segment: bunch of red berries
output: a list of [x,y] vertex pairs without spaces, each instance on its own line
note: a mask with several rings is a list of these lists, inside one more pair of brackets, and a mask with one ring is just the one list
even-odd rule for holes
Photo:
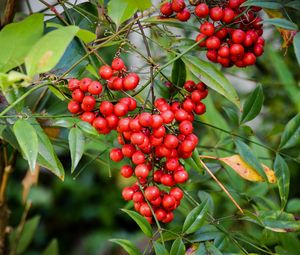
[[[100,134],[106,134],[118,127],[119,120],[130,112],[135,110],[137,106],[136,101],[130,97],[122,98],[114,103],[104,100],[103,89],[103,85],[98,81],[94,81],[89,78],[84,78],[81,80],[75,79],[71,79],[68,84],[68,88],[72,93],[72,99],[68,105],[68,110],[74,114],[79,114],[82,120],[91,124],[95,127]],[[126,74],[125,66],[123,62],[119,57],[113,60],[111,67],[106,65],[99,68],[99,74],[104,80],[108,80],[107,85],[111,90],[110,80],[114,79],[121,79],[122,87],[121,89],[127,90],[136,88],[139,82],[139,77],[136,73]]]
[[167,2],[161,5],[161,6],[160,10],[164,17],[170,17],[175,11],[176,15],[176,18],[181,21],[185,22],[186,21],[191,17],[191,13],[190,12],[186,6],[184,0],[172,0],[171,2]]
[[182,158],[190,158],[198,143],[198,138],[193,132],[194,128],[192,123],[194,119],[194,114],[203,114],[205,111],[205,105],[200,101],[207,96],[208,90],[203,82],[196,84],[192,81],[187,81],[184,86],[188,94],[183,102],[175,101],[169,103],[163,98],[157,99],[154,104],[155,108],[152,112],[143,112],[132,117],[123,118],[119,122],[117,129],[119,134],[118,139],[123,148],[113,148],[110,153],[110,158],[117,163],[125,157],[129,158],[133,164],[121,166],[121,175],[128,178],[134,175],[137,179],[137,183],[132,186],[124,188],[122,193],[124,200],[134,200],[134,208],[150,222],[152,222],[152,210],[155,214],[157,219],[165,223],[169,222],[173,219],[173,215],[172,211],[177,208],[183,196],[183,192],[178,188],[171,188],[169,193],[160,188],[159,183],[163,187],[172,187],[178,184],[185,183],[189,178],[188,174],[180,160]]
[[[262,55],[264,51],[264,39],[261,37],[263,33],[262,24],[261,25],[262,20],[258,14],[261,8],[255,7],[248,8],[240,6],[246,0],[228,0],[226,5],[218,6],[214,6],[210,7],[207,3],[201,3],[197,5],[194,10],[194,14],[199,18],[201,23],[200,28],[200,32],[196,38],[196,40],[201,48],[206,48],[207,52],[206,56],[210,61],[221,64],[224,67],[230,67],[234,65],[238,67],[245,67],[256,63],[256,58]],[[161,13],[165,16],[169,16],[173,14],[169,11],[174,6],[186,8],[184,0],[172,0],[172,2],[167,2],[161,6]]]
[[107,81],[107,85],[109,89],[117,91],[124,90],[124,91],[133,90],[136,88],[139,83],[139,76],[135,73],[127,73],[125,64],[124,63],[121,58],[115,58],[112,62],[111,66],[107,65],[101,66],[99,70],[100,77]]
[[197,36],[196,41],[202,41],[198,46],[207,48],[207,58],[213,62],[219,63],[224,67],[230,67],[234,65],[238,67],[243,67],[255,64],[256,58],[262,55],[264,50],[264,40],[261,36],[263,33],[261,21],[263,20],[257,15],[261,8],[252,7],[246,12],[244,7],[240,7],[240,5],[243,1],[230,0],[226,8],[217,7],[209,8],[204,2],[195,7],[195,13],[198,17],[207,19],[209,16],[212,21],[205,21],[200,26],[200,34]]

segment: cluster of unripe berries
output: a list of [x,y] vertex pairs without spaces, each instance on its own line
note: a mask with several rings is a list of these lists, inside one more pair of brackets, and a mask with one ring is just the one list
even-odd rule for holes
[[[194,119],[195,114],[199,115],[205,113],[205,105],[200,101],[207,96],[208,90],[203,82],[196,84],[192,81],[187,81],[184,85],[187,95],[183,102],[175,101],[169,102],[163,98],[155,99],[153,112],[148,112],[144,111],[131,117],[122,118],[119,122],[117,129],[119,142],[122,148],[113,148],[110,153],[110,158],[117,163],[125,157],[130,159],[131,163],[121,166],[121,175],[126,178],[134,176],[137,178],[137,182],[132,186],[124,188],[122,194],[124,199],[128,201],[133,199],[135,210],[145,217],[150,222],[152,222],[153,212],[158,220],[164,223],[172,221],[173,217],[173,212],[178,206],[183,196],[183,192],[175,185],[184,183],[188,180],[189,176],[180,159],[189,158],[192,154],[198,143],[198,138],[193,132],[194,128],[192,123]],[[170,192],[165,191],[170,187]]]
[[[80,119],[93,125],[100,134],[106,134],[117,128],[120,118],[126,116],[130,112],[135,110],[137,106],[136,102],[133,98],[129,97],[122,98],[116,102],[111,102],[107,100],[103,100],[103,85],[98,81],[94,81],[89,78],[83,78],[82,80],[74,79],[70,79],[68,85],[69,90],[72,92],[72,99],[68,105],[68,110],[74,114],[80,114]],[[139,80],[139,76],[134,73],[126,73],[124,62],[119,58],[113,59],[112,66],[105,65],[99,68],[99,74],[103,80],[107,81],[107,87],[112,90],[131,90],[137,87]]]
[[[248,8],[239,6],[246,0],[228,0],[224,6],[215,6],[211,7],[205,3],[201,3],[197,4],[193,12],[201,21],[200,32],[196,38],[196,41],[199,42],[199,46],[205,48],[207,51],[206,57],[211,61],[220,64],[224,67],[230,67],[234,65],[238,67],[243,67],[255,64],[256,58],[262,55],[264,51],[264,39],[261,37],[263,33],[262,24],[261,25],[262,19],[257,15],[261,8],[255,7]],[[182,11],[186,8],[184,0],[172,0],[172,2],[166,2],[161,7],[161,13],[165,16],[169,16],[173,14],[169,11],[166,10],[173,10],[173,6],[180,7],[181,5]],[[179,8],[175,10],[179,11]]]

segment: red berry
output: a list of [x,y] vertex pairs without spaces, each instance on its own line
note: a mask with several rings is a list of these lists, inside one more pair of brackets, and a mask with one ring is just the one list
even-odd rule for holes
[[228,46],[226,45],[222,46],[221,46],[218,51],[218,55],[222,57],[222,58],[226,58],[230,56],[230,51]]
[[173,112],[170,110],[166,110],[168,111],[165,111],[161,113],[161,117],[162,117],[165,124],[167,124],[171,123],[174,119],[174,117],[175,117]]
[[175,185],[175,183],[172,175],[170,174],[162,174],[161,179],[160,177],[160,182],[164,185],[170,187]]
[[252,52],[249,52],[245,53],[245,54],[243,58],[243,63],[246,65],[244,66],[254,65],[256,61],[256,57]]
[[74,91],[74,90],[79,88],[80,81],[77,79],[70,79],[68,83],[68,88],[70,91]]
[[183,192],[180,188],[176,187],[174,189],[173,187],[170,191],[170,195],[174,197],[177,201],[180,201],[183,197]]
[[133,170],[131,166],[127,165],[125,165],[121,167],[121,175],[126,178],[130,178],[133,174]]
[[114,110],[114,106],[111,102],[107,101],[103,101],[100,105],[99,109],[100,109],[101,114],[104,116],[108,116],[112,114]]
[[115,148],[111,150],[110,153],[110,159],[113,161],[118,162],[122,160],[124,156],[121,149],[119,148]]
[[76,102],[80,102],[81,103],[85,95],[84,92],[83,92],[79,89],[75,89],[72,93],[72,97]]
[[176,206],[176,201],[174,197],[170,195],[165,195],[162,200],[162,204],[164,208],[168,211],[174,210]]
[[126,90],[132,90],[136,88],[139,82],[139,80],[140,80],[138,75],[134,73],[131,73],[127,75],[123,80],[123,89]]
[[82,117],[80,117],[82,121],[87,122],[91,124],[92,124],[95,118],[95,114],[92,112],[85,112],[80,116]]
[[222,21],[228,24],[229,23],[231,23],[235,17],[235,12],[230,8],[225,8],[223,12],[224,15],[223,16]]
[[[197,104],[194,109],[194,112],[198,115],[204,114],[206,112],[206,108],[205,104],[204,104],[201,102]],[[229,62],[229,59],[228,60]]]
[[90,111],[94,109],[96,102],[95,98],[92,96],[85,96],[82,101],[81,108],[85,111]]
[[99,70],[99,74],[101,77],[102,78],[106,80],[110,79],[112,77],[113,73],[113,71],[111,67],[107,65],[103,65],[105,66],[101,66]]
[[113,69],[117,71],[121,71],[125,66],[123,60],[120,58],[115,58],[112,62],[111,66],[112,68]]
[[169,212],[165,215],[167,216],[162,220],[163,223],[167,223],[171,222],[174,218],[174,216],[173,212]]
[[256,57],[257,55],[257,57],[262,55],[264,52],[264,47],[260,44],[256,44],[253,49],[253,53],[254,53]]
[[209,8],[207,4],[203,3],[202,3],[198,5],[197,5],[194,12],[196,16],[201,17],[199,18],[204,18],[208,16],[209,12]]
[[238,30],[234,30],[232,33],[232,39],[233,43],[240,44],[244,42],[246,35],[246,33],[242,30],[240,29],[236,29]]
[[122,195],[124,199],[124,200],[128,201],[133,199],[132,198],[135,192],[133,188],[131,187],[125,187],[122,191]]
[[166,217],[167,214],[166,211],[160,208],[156,210],[155,213],[156,217],[158,221],[163,221]]
[[107,123],[108,123],[108,127],[111,129],[116,129],[118,125],[119,119],[118,117],[112,114],[112,115],[106,117]]
[[187,181],[189,177],[188,173],[184,170],[179,170],[181,171],[176,171],[174,174],[174,181],[177,183],[185,183]]
[[244,53],[244,47],[240,44],[232,44],[230,47],[230,54],[236,56],[245,54]]
[[145,202],[143,194],[141,191],[138,191],[134,193],[132,200],[136,203],[141,203]]
[[84,78],[80,81],[79,86],[80,84],[80,88],[83,92],[87,92],[88,90],[89,85],[93,82],[92,81],[90,78]]
[[107,122],[105,118],[101,117],[96,117],[93,122],[93,126],[97,129],[101,129],[99,130],[106,129],[108,127],[107,124]]
[[223,9],[220,7],[214,7],[210,9],[210,18],[215,21],[219,21],[223,18],[224,12],[223,14]]
[[145,163],[145,155],[140,151],[135,151],[132,156],[132,162],[137,165],[140,164]]
[[217,59],[218,55],[216,50],[208,50],[206,54],[206,55],[209,60],[213,62],[217,62]]
[[239,7],[241,3],[240,4],[240,0],[229,0],[228,5],[229,8],[233,9],[237,9]]
[[208,36],[212,36],[214,33],[215,29],[213,24],[209,22],[204,22],[206,23],[201,24],[200,28],[200,32],[205,35]]
[[149,169],[147,165],[145,164],[140,164],[136,166],[135,171],[135,175],[138,177],[147,178],[149,174]]
[[177,170],[178,166],[179,168],[179,163],[178,158],[169,158],[166,160],[165,167],[168,171],[173,171]]
[[68,110],[72,113],[74,114],[78,113],[81,109],[79,103],[75,101],[71,100],[68,104]]
[[145,190],[145,195],[146,199],[150,201],[155,200],[160,196],[160,191],[158,187],[154,186],[148,186]]
[[189,121],[184,121],[180,123],[179,126],[179,132],[185,135],[191,134],[193,131],[193,126],[191,122]]
[[152,123],[151,127],[154,129],[159,128],[161,125],[162,127],[163,122],[163,118],[159,115],[158,114],[154,114],[153,116],[152,114]]
[[184,8],[182,11],[178,12],[176,16],[178,20],[185,22],[185,21],[189,20],[190,16],[191,16],[191,14],[187,8]]
[[131,158],[133,154],[136,150],[134,145],[130,144],[125,144],[122,148],[122,152],[125,157]]
[[163,171],[161,170],[156,170],[153,175],[153,178],[156,183],[160,183],[161,182],[161,178],[163,174]]
[[97,95],[101,94],[102,90],[102,84],[98,83],[100,82],[95,81],[91,82],[91,83],[88,88],[88,92],[92,94],[93,95]]
[[131,136],[131,141],[133,144],[140,145],[144,142],[145,136],[142,132],[135,132],[137,133],[133,133]]
[[153,130],[153,134],[152,132],[153,136],[155,136],[156,138],[160,138],[164,136],[166,132],[166,128],[163,126],[158,127],[160,128],[154,129]]
[[122,103],[117,103],[114,107],[114,115],[118,116],[119,117],[125,116],[128,112],[128,106],[126,104]]
[[114,78],[110,86],[110,89],[119,91],[123,89],[123,78],[115,77],[117,78]]
[[211,50],[215,50],[219,49],[221,43],[220,39],[216,36],[213,36],[209,37],[206,41],[206,45],[207,49]]
[[142,215],[147,217],[151,217],[152,215],[151,209],[150,208],[147,203],[142,203],[139,210],[141,214]]
[[176,12],[181,12],[185,7],[186,6],[184,0],[172,0],[171,7],[172,5],[172,10]]
[[177,137],[175,135],[169,134],[164,138],[164,143],[166,147],[170,149],[174,149],[178,146],[179,142]]
[[164,15],[167,16],[167,17],[172,15],[173,14],[173,10],[170,2],[168,2],[164,3],[160,8],[160,12]]
[[144,112],[140,114],[138,120],[139,118],[139,121],[140,125],[144,127],[148,127],[152,126],[153,121],[152,116],[151,114],[147,112]]
[[196,38],[196,42],[200,42],[200,41],[202,42],[198,44],[200,48],[201,47],[204,47],[206,43],[205,42],[207,36],[201,33],[199,33]]

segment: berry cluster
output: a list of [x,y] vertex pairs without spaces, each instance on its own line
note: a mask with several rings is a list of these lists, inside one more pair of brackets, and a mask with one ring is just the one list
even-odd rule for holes
[[[123,98],[114,103],[103,99],[104,95],[102,95],[103,85],[98,81],[94,81],[89,78],[83,78],[82,80],[74,79],[70,79],[68,85],[69,90],[72,92],[72,99],[68,105],[68,110],[74,114],[79,114],[82,120],[91,124],[95,127],[100,134],[108,134],[111,130],[115,130],[118,126],[119,120],[130,112],[135,110],[137,106],[136,101],[132,98],[129,97]],[[139,82],[139,76],[134,73],[127,74],[125,66],[123,62],[119,57],[113,60],[111,67],[107,65],[100,67],[99,72],[101,78],[107,81],[107,87],[113,90],[130,90],[136,88]],[[118,82],[114,81],[118,80]]]
[[176,15],[176,18],[179,20],[184,22],[190,19],[191,15],[190,11],[188,9],[185,4],[184,0],[173,0],[170,2],[163,3],[160,9],[161,13],[166,17],[170,17],[175,11]]
[[111,66],[107,65],[100,67],[99,72],[101,78],[107,81],[107,85],[109,89],[117,91],[125,90],[123,91],[133,90],[136,88],[139,83],[139,76],[135,73],[129,73],[129,75],[126,71],[126,68],[121,58],[115,58],[112,62]]
[[[234,65],[238,67],[244,67],[255,64],[256,58],[262,55],[264,51],[264,39],[261,37],[263,33],[262,24],[261,25],[262,19],[258,16],[258,12],[262,9],[257,7],[252,7],[248,9],[239,6],[246,0],[229,0],[221,6],[210,6],[205,3],[200,3],[196,5],[193,13],[199,18],[201,23],[200,28],[200,32],[196,38],[196,42],[200,42],[199,46],[207,49],[207,57],[210,61],[221,64],[224,67],[230,67]],[[172,2],[167,2],[161,6],[161,13],[165,16],[169,17],[174,13],[167,10],[173,10],[173,6],[182,7],[180,14],[186,8],[184,0],[172,0]]]
[[[189,178],[188,174],[180,160],[182,158],[190,158],[198,143],[198,138],[193,132],[193,126],[194,114],[203,114],[206,110],[205,105],[200,101],[207,96],[208,90],[203,82],[196,84],[192,81],[187,81],[184,86],[185,89],[188,94],[183,102],[176,101],[168,102],[163,98],[156,99],[154,103],[155,108],[151,113],[144,111],[132,117],[123,118],[119,122],[117,129],[118,133],[118,140],[122,147],[112,149],[110,153],[110,158],[117,163],[125,157],[129,158],[133,164],[121,166],[121,175],[128,178],[134,175],[138,181],[132,186],[124,188],[122,193],[124,200],[134,200],[134,208],[150,222],[152,222],[152,209],[158,220],[164,223],[172,221],[173,217],[172,211],[178,206],[183,196],[183,192],[177,187],[173,187],[177,184],[185,183]],[[172,187],[169,193],[165,191],[166,187]],[[159,183],[164,189],[159,188]]]

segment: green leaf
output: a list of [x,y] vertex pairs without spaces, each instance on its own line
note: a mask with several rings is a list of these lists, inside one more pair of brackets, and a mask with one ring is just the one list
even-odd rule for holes
[[155,252],[156,255],[169,255],[169,253],[165,247],[160,243],[155,241],[153,244],[153,245]]
[[42,255],[59,255],[59,250],[58,243],[56,239],[53,239],[47,247],[43,252]]
[[294,199],[290,199],[287,204],[286,209],[287,212],[294,213],[299,213],[300,211],[300,198],[292,198]]
[[77,123],[77,126],[85,133],[90,135],[99,137],[99,134],[95,128],[90,124],[86,122],[82,121],[81,121]]
[[244,161],[247,163],[257,171],[264,179],[264,180],[268,180],[266,175],[260,163],[257,158],[253,153],[249,147],[249,146],[240,140],[236,140],[235,142],[238,152]]
[[96,35],[96,34],[91,32],[91,31],[85,29],[81,29],[77,32],[76,36],[82,40],[83,42],[87,44],[95,40],[97,36]]
[[13,127],[13,130],[21,149],[27,160],[29,164],[31,170],[34,171],[36,163],[38,152],[38,137],[36,131],[33,126],[29,124],[26,120],[20,119],[15,122],[15,123]]
[[138,9],[136,5],[132,5],[130,2],[122,0],[110,0],[108,4],[108,14],[110,18],[111,18],[118,28],[123,22],[124,22],[133,16],[134,14]]
[[170,251],[170,255],[184,255],[186,251],[186,249],[184,244],[181,238],[177,238],[173,243]]
[[204,61],[199,58],[194,56],[186,55],[182,59],[185,63],[187,68],[196,76],[200,78],[206,85],[225,97],[232,102],[240,109],[240,102],[239,98],[235,89],[221,71],[216,68],[214,64]]
[[124,209],[121,209],[121,210],[129,215],[138,225],[146,236],[151,237],[152,237],[152,229],[149,222],[143,217],[139,214],[133,211],[128,210]]
[[36,131],[38,136],[39,145],[37,163],[38,161],[38,164],[48,169],[62,180],[64,179],[64,169],[48,137],[37,121],[33,120],[31,124],[32,124]]
[[119,245],[130,255],[139,255],[141,254],[137,248],[131,241],[123,239],[110,239],[109,241],[113,242]]
[[298,30],[298,26],[294,23],[285,19],[281,18],[273,18],[269,19],[264,19],[263,22],[265,24],[270,24],[279,27],[289,30]]
[[208,208],[208,204],[207,200],[203,202],[198,206],[193,209],[187,216],[184,222],[183,226],[182,231],[187,234],[190,234],[198,230],[204,223],[206,216]]
[[62,27],[50,32],[44,36],[34,45],[25,59],[25,63],[27,72],[29,76],[33,76],[37,74],[44,73],[50,71],[59,61],[70,43],[76,34],[78,32],[79,28],[75,26],[68,26],[66,27]]
[[63,94],[60,90],[53,86],[50,86],[48,87],[51,92],[58,98],[62,101],[65,101],[66,99]]
[[280,2],[276,1],[270,1],[254,0],[249,0],[245,2],[240,6],[255,6],[270,9],[276,9],[274,10],[282,9],[283,7],[283,6]]
[[220,250],[215,247],[213,243],[209,242],[205,242],[205,245],[207,250],[207,254],[214,255],[223,255],[220,251]]
[[35,217],[28,220],[27,220],[25,224],[20,238],[17,244],[17,254],[24,254],[25,251],[31,242],[34,236],[34,234],[36,230],[40,220],[40,218],[39,216],[35,216]]
[[260,112],[263,105],[264,98],[262,86],[260,84],[251,94],[247,99],[244,105],[243,109],[243,113],[241,118],[241,122],[244,123],[253,120]]
[[182,88],[186,80],[186,68],[184,62],[180,59],[179,59],[174,62],[174,63],[172,71],[172,83],[177,86]]
[[285,4],[285,7],[289,7],[297,10],[300,10],[300,4],[299,0],[295,0],[290,2],[289,2]]
[[288,122],[283,132],[280,143],[280,149],[284,149],[293,147],[300,144],[300,113],[297,114],[297,115]]
[[297,58],[298,63],[300,66],[300,33],[298,32],[293,39],[293,43],[295,54]]
[[290,181],[290,173],[289,168],[284,159],[278,154],[277,153],[274,165],[275,174],[277,178],[277,182],[280,196],[281,200],[281,207],[283,208],[285,207],[288,200],[289,191]]
[[34,14],[29,16],[21,22],[15,23],[10,24],[4,27],[0,32],[0,49],[2,49],[0,52],[0,72],[6,72],[20,65],[24,62],[25,57],[28,53],[32,46],[43,35],[44,27],[43,20],[44,14]]
[[124,0],[132,4],[133,5],[134,5],[141,11],[143,11],[151,7],[152,3],[151,0],[135,1],[137,0]]
[[73,173],[73,172],[77,166],[84,152],[84,142],[85,144],[84,136],[82,132],[79,128],[74,127],[70,129],[69,136],[68,135],[69,144],[71,159],[71,173]]

